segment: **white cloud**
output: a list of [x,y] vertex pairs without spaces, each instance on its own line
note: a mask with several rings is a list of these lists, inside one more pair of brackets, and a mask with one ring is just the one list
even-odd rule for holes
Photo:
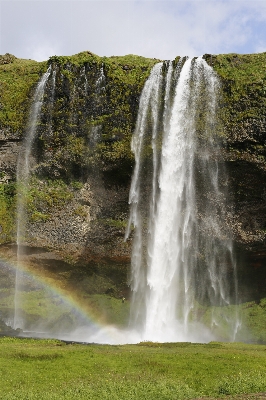
[[255,53],[259,53],[266,52],[266,40],[263,44],[262,42],[256,44],[255,51]]
[[205,53],[254,52],[259,48],[264,48],[266,33],[265,27],[266,15],[266,1],[216,0],[183,0],[169,1],[144,0],[140,1],[112,0],[36,0],[32,1],[18,0],[2,1],[1,31],[2,35],[0,52],[10,52],[20,57],[40,59],[47,59],[49,55],[60,54],[70,55],[85,50],[89,50],[100,55],[121,55],[132,53],[154,58],[170,59],[178,55],[186,55],[193,56]]
[[29,46],[26,50],[28,54],[31,54],[31,58],[34,60],[38,61],[42,61],[46,60],[52,55],[58,54],[58,52],[55,46],[50,45],[49,43],[45,45],[45,43],[40,44],[42,45],[37,45],[39,44]]

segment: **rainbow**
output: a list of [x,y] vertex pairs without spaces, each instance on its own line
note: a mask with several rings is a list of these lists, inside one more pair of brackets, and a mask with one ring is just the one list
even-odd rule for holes
[[[110,343],[112,343],[114,338],[113,337],[114,327],[105,323],[103,317],[96,312],[89,303],[85,304],[77,295],[74,291],[71,292],[58,286],[55,281],[45,275],[42,270],[34,269],[24,265],[16,265],[12,262],[0,256],[0,264],[4,265],[14,273],[18,271],[22,272],[27,277],[43,288],[50,294],[51,298],[53,297],[59,299],[62,306],[62,304],[74,314],[76,319],[82,321],[82,325],[90,327],[90,331],[96,331],[105,330],[105,335],[110,335]],[[88,342],[91,340],[88,336]],[[108,339],[104,341],[108,342]]]

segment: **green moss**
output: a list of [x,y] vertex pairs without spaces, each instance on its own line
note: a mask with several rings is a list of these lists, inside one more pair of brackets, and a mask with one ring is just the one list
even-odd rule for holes
[[[89,52],[85,52],[69,57],[50,57],[49,62],[56,71],[56,98],[53,105],[52,114],[48,99],[45,100],[43,108],[43,116],[40,126],[40,139],[39,144],[40,158],[45,158],[45,152],[50,153],[50,167],[58,170],[61,177],[71,176],[79,176],[83,172],[96,166],[100,169],[116,170],[120,168],[127,169],[129,177],[131,172],[133,158],[130,149],[130,139],[133,132],[138,110],[138,101],[143,87],[152,67],[158,60],[131,55],[120,57],[99,57]],[[47,135],[47,124],[52,124],[52,135]]]
[[119,220],[108,218],[106,219],[101,219],[98,221],[107,226],[114,227],[120,229],[125,229],[127,226],[128,221],[126,220]]
[[27,118],[27,110],[32,99],[32,89],[39,79],[41,74],[46,70],[46,62],[39,63],[31,60],[26,60],[14,58],[12,63],[0,65],[0,94],[1,98],[0,117],[0,125],[2,129],[6,129],[12,133],[17,133],[22,134]]
[[71,63],[72,64],[76,66],[78,66],[82,65],[87,62],[94,61],[99,61],[100,57],[88,51],[84,51],[72,56],[53,56],[48,59],[49,64],[55,64],[61,66],[63,66]]
[[0,186],[0,244],[10,241],[14,238],[16,225],[15,221],[16,207],[16,188],[14,183],[1,183]]
[[110,165],[111,163],[115,164],[120,161],[122,160],[126,160],[130,162],[134,162],[134,156],[130,149],[131,136],[127,135],[125,136],[123,140],[119,141],[116,141],[112,143],[107,143],[103,142],[98,145],[96,150],[100,159]]
[[247,55],[233,54],[221,55],[213,56],[212,61],[213,67],[221,78],[223,83],[224,105],[227,110],[227,118],[226,123],[232,124],[254,118],[261,118],[266,115],[265,107],[266,105],[266,53],[262,53],[260,54],[251,54]]
[[71,187],[75,190],[79,190],[83,187],[83,183],[79,181],[72,181],[71,183]]
[[43,222],[49,219],[49,215],[41,213],[41,212],[36,211],[32,213],[30,218],[32,222]]
[[83,206],[79,205],[81,206],[78,206],[78,207],[74,209],[73,213],[75,214],[73,215],[76,215],[80,217],[85,218],[87,217],[87,213]]
[[4,55],[0,55],[0,65],[4,65],[12,63],[17,59],[14,55],[7,53]]
[[26,202],[28,211],[32,222],[38,222],[48,220],[55,207],[60,209],[65,206],[65,204],[73,198],[73,194],[69,186],[61,180],[49,180],[41,181],[35,178],[32,178],[30,190],[25,194]]
[[[126,173],[128,180],[131,173],[133,159],[130,149],[130,138],[134,130],[138,107],[138,101],[143,87],[152,67],[159,60],[130,55],[122,57],[100,57],[90,52],[86,51],[72,56],[54,56],[49,58],[48,63],[56,73],[55,80],[56,87],[54,100],[51,105],[51,89],[52,81],[51,76],[47,83],[47,87],[42,108],[41,118],[37,130],[37,153],[40,163],[45,160],[37,172],[40,176],[48,176],[53,169],[56,177],[60,177],[66,180],[79,176],[97,165],[98,169],[117,171],[122,168]],[[47,62],[40,63],[30,60],[19,59],[7,54],[0,59],[1,104],[0,113],[0,127],[9,135],[23,135],[28,116],[28,112],[36,85],[42,74],[47,68]],[[99,83],[99,78],[104,72],[104,82]],[[94,137],[96,128],[98,137]]]
[[75,137],[69,136],[66,144],[64,148],[61,155],[63,159],[63,160],[60,161],[66,163],[76,163],[82,165],[86,162],[86,151],[87,147],[86,145],[85,138],[81,137]]
[[265,170],[266,166],[266,152],[264,136],[264,122],[266,115],[266,53],[241,55],[233,53],[213,56],[205,55],[205,59],[215,70],[221,79],[221,96],[219,115],[223,125],[222,127],[224,139],[224,145],[229,151],[228,159],[231,161],[240,160],[257,165],[260,169]]

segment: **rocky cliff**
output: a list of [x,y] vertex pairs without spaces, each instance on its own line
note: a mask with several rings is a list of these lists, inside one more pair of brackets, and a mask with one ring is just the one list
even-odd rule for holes
[[224,135],[224,154],[229,176],[230,197],[234,206],[230,221],[237,251],[237,261],[239,270],[240,284],[244,286],[246,295],[258,298],[265,295],[266,271],[265,267],[266,255],[265,239],[266,235],[266,200],[265,193],[266,165],[265,161],[266,151],[265,143],[266,135],[266,53],[259,54],[243,55],[235,54],[212,56],[207,56],[208,62],[214,67],[221,79],[222,89],[221,116]]
[[[0,237],[2,255],[12,257],[16,240],[16,173],[17,155],[28,128],[29,113],[35,88],[42,74],[50,67],[51,71],[47,84],[31,158],[31,183],[27,198],[28,224],[27,235],[24,239],[26,261],[57,274],[65,270],[61,265],[66,265],[82,277],[96,275],[105,279],[104,283],[98,279],[96,289],[103,292],[125,293],[127,269],[130,259],[131,243],[123,240],[128,217],[128,195],[134,159],[130,150],[130,142],[136,120],[141,91],[152,67],[158,60],[129,55],[124,57],[99,57],[89,52],[84,52],[71,57],[52,57],[46,62],[39,63],[29,60],[22,60],[8,54],[0,57]],[[265,245],[266,231],[266,148],[265,144],[266,124],[266,53],[249,55],[204,55],[206,61],[216,70],[221,82],[221,91],[219,115],[223,154],[229,178],[228,186],[232,207],[228,210],[227,223],[234,237],[240,281],[242,299],[260,298],[266,295]]]

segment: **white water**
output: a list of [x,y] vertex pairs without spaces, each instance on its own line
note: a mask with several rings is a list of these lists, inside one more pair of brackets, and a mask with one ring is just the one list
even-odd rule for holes
[[[142,92],[136,129],[132,141],[132,149],[135,155],[135,166],[130,193],[131,212],[126,237],[128,237],[131,225],[134,227],[131,280],[132,297],[130,326],[139,333],[140,340],[164,341],[207,341],[215,338],[215,333],[222,322],[216,317],[217,309],[213,307],[208,329],[197,318],[200,307],[207,303],[211,307],[229,305],[231,300],[229,287],[236,293],[236,278],[232,242],[223,228],[226,203],[226,189],[221,187],[221,178],[226,176],[221,159],[215,129],[219,83],[213,71],[202,58],[194,59],[181,60],[174,70],[172,63],[168,65],[167,73],[163,75],[161,62],[154,67]],[[232,341],[236,333],[237,319],[235,314],[227,323],[227,334]],[[196,132],[201,122],[203,140],[199,140]],[[229,281],[229,270],[233,270],[233,286]],[[148,162],[147,149],[149,145],[153,150]],[[202,186],[197,188],[196,176]],[[206,198],[202,201],[197,200],[205,194]]]
[[105,91],[105,82],[106,80],[104,72],[103,63],[100,69],[100,73],[98,78],[96,82],[96,95],[100,95],[101,93]]
[[52,77],[52,82],[51,97],[51,102],[53,106],[54,103],[55,90],[56,76],[56,68],[53,72]]
[[[100,70],[99,76],[96,81],[95,84],[95,102],[96,106],[100,106],[102,102],[102,96],[105,92],[106,78],[104,72],[103,64],[102,63]],[[90,144],[91,148],[94,148],[99,141],[101,140],[102,126],[103,125],[93,125],[91,128],[90,140]]]
[[52,122],[52,118],[54,106],[55,91],[56,81],[56,70],[57,69],[53,70],[52,77],[51,93],[51,97],[49,111],[49,120],[48,131],[49,135],[52,135],[52,130],[53,126]]
[[84,93],[86,97],[88,90],[88,81],[87,79],[85,65],[82,70],[81,74],[84,79],[85,83],[84,81]]
[[49,67],[46,73],[44,73],[36,88],[32,105],[30,111],[26,135],[19,154],[17,166],[17,185],[18,189],[17,212],[17,266],[15,283],[14,316],[13,329],[23,328],[23,319],[21,316],[21,308],[19,292],[20,288],[23,283],[23,272],[21,272],[21,260],[23,253],[22,248],[22,244],[25,240],[26,232],[26,215],[25,204],[27,192],[29,189],[30,165],[30,156],[37,129],[38,120],[42,105],[45,87],[51,71],[51,67]]

